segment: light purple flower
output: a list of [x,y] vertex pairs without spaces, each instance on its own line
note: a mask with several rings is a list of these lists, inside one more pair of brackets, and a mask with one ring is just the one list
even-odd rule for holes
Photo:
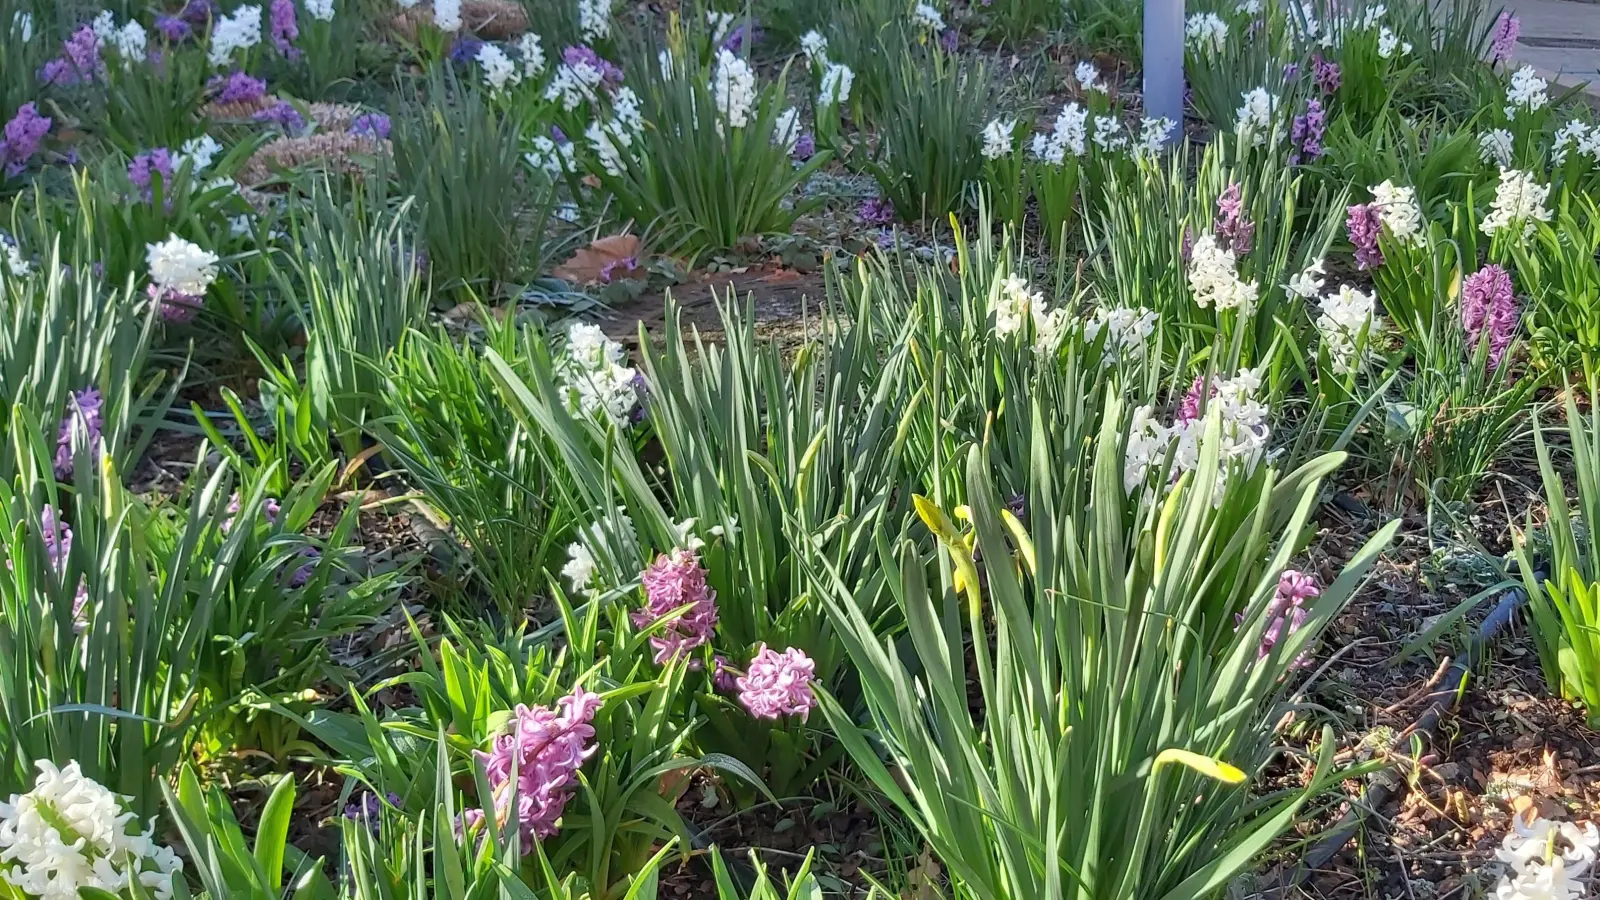
[[955,28],[945,30],[941,35],[940,40],[940,45],[943,50],[948,53],[955,53],[959,46],[959,33]]
[[811,131],[804,131],[798,137],[791,152],[792,157],[796,160],[802,162],[808,161],[816,152],[815,138]]
[[1318,158],[1326,151],[1322,143],[1326,125],[1326,116],[1320,100],[1313,98],[1307,101],[1305,112],[1295,117],[1292,123],[1290,137],[1291,150],[1289,162],[1293,165],[1297,165],[1304,161]]
[[712,676],[713,684],[716,690],[725,693],[733,693],[738,690],[736,670],[732,669],[727,659],[721,653],[713,656],[713,667]]
[[179,13],[180,17],[196,28],[206,25],[215,16],[218,11],[215,0],[189,0]]
[[1384,262],[1384,257],[1379,246],[1379,240],[1383,226],[1380,208],[1375,202],[1363,205],[1352,205],[1347,208],[1347,234],[1355,249],[1355,257],[1359,268],[1364,270],[1380,267]]
[[[230,531],[237,515],[240,511],[242,502],[241,496],[237,491],[231,495],[229,503],[225,510],[227,517],[220,525],[220,530],[225,534]],[[274,497],[263,497],[261,508],[263,517],[270,524],[276,524],[282,507]]]
[[62,480],[69,478],[74,471],[73,438],[75,430],[83,435],[85,443],[91,448],[99,448],[102,435],[102,396],[98,389],[92,388],[70,393],[66,411],[60,423],[58,433],[58,445],[54,466],[55,478]]
[[614,89],[622,83],[624,75],[622,69],[602,57],[591,48],[585,45],[574,45],[563,49],[563,63],[573,68],[588,65],[601,73],[603,84],[609,89]]
[[[1285,570],[1280,576],[1280,581],[1275,594],[1266,611],[1267,625],[1263,633],[1258,651],[1258,660],[1267,658],[1280,641],[1287,639],[1303,626],[1306,618],[1305,602],[1320,595],[1320,589],[1311,575],[1295,570]],[[1301,652],[1290,666],[1294,668],[1302,668],[1310,664],[1309,653]]]
[[152,202],[155,176],[159,175],[166,205],[170,206],[174,172],[170,151],[166,148],[157,148],[151,151],[136,155],[127,167],[127,175],[130,182],[140,193],[146,202]]
[[294,60],[300,57],[301,51],[292,44],[299,36],[296,10],[294,0],[272,0],[269,12],[271,38],[278,51],[288,59]]
[[1463,330],[1467,333],[1469,346],[1475,350],[1486,329],[1489,337],[1489,360],[1492,367],[1498,368],[1515,336],[1520,318],[1511,277],[1507,270],[1496,264],[1489,264],[1466,278],[1462,286],[1461,313]]
[[777,719],[786,716],[799,716],[803,722],[818,702],[812,690],[815,664],[801,649],[790,648],[780,653],[762,643],[748,667],[747,674],[735,680],[739,701],[754,718]]
[[465,65],[473,62],[484,45],[483,41],[470,35],[460,35],[454,41],[448,55],[451,62],[460,65]]
[[893,222],[895,218],[895,212],[892,202],[882,196],[876,196],[863,201],[859,207],[858,214],[864,223],[874,225],[883,225]]
[[644,607],[631,613],[634,627],[645,628],[667,619],[666,626],[649,640],[656,652],[655,662],[662,665],[677,655],[685,654],[711,641],[718,617],[714,591],[707,585],[706,573],[694,551],[679,548],[670,554],[661,554],[640,576],[647,598]]
[[193,34],[193,26],[181,17],[164,14],[160,14],[156,17],[154,25],[156,31],[169,43],[180,43],[190,38]]
[[297,134],[305,129],[307,124],[305,118],[293,104],[286,100],[279,100],[271,106],[258,112],[252,117],[254,121],[269,123],[277,126],[281,130],[288,134]]
[[181,324],[191,322],[198,314],[204,303],[204,297],[187,295],[173,289],[164,290],[155,284],[150,284],[147,288],[146,292],[151,301],[157,304],[158,311],[163,320],[170,323]]
[[1331,96],[1339,91],[1342,81],[1342,69],[1336,61],[1326,60],[1319,54],[1313,57],[1313,80],[1317,88],[1325,95]]
[[389,137],[391,130],[391,120],[386,114],[374,112],[363,114],[353,120],[348,130],[353,135],[367,137],[377,140],[384,140]]
[[[1199,418],[1202,410],[1202,396],[1205,386],[1205,374],[1196,376],[1180,405],[1175,416],[1177,424],[1186,424]],[[1217,392],[1217,387],[1213,383],[1209,396],[1215,396]]]
[[1242,204],[1242,191],[1240,185],[1236,182],[1230,183],[1216,201],[1215,236],[1219,245],[1241,256],[1249,254],[1255,226]]
[[48,132],[52,124],[52,118],[40,116],[35,103],[29,102],[21,105],[12,119],[5,124],[0,144],[0,161],[7,176],[19,176],[39,149],[43,138]]
[[64,42],[61,55],[46,64],[40,72],[40,77],[45,83],[61,86],[71,86],[82,82],[94,80],[104,72],[104,65],[100,57],[99,42],[92,26],[86,24],[81,26]]
[[225,76],[215,76],[208,82],[207,89],[215,92],[212,100],[218,104],[253,103],[265,97],[267,90],[266,80],[253,77],[242,71],[237,70]]
[[762,33],[757,22],[748,20],[742,22],[728,34],[720,46],[736,54],[743,52],[747,45],[752,46],[760,40]]
[[1520,33],[1520,18],[1508,11],[1501,11],[1491,31],[1489,59],[1492,64],[1510,60]]
[[[488,781],[493,791],[496,821],[502,826],[510,825],[513,812],[520,831],[522,853],[529,853],[536,841],[555,835],[559,830],[558,822],[574,789],[578,769],[596,750],[592,721],[603,700],[598,694],[576,688],[572,694],[557,701],[557,711],[541,706],[517,705],[510,730],[494,737],[490,753],[478,752],[477,757],[484,762]],[[468,828],[482,821],[484,811],[471,809],[464,818]]]

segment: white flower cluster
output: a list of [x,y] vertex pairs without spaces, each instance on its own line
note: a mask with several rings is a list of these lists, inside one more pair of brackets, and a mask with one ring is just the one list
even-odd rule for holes
[[801,37],[800,44],[808,68],[819,65],[826,64],[828,44],[827,38],[815,30],[810,30]]
[[11,25],[13,33],[24,43],[31,41],[34,33],[34,18],[29,12],[18,10],[13,14]]
[[1093,139],[1096,145],[1107,151],[1120,151],[1126,149],[1129,144],[1129,137],[1123,133],[1123,122],[1116,115],[1097,115],[1094,120],[1094,132]]
[[143,26],[135,19],[130,18],[124,25],[117,27],[113,13],[109,10],[102,10],[90,24],[100,44],[111,47],[126,66],[146,58],[148,47],[148,35]]
[[1570,149],[1590,158],[1593,162],[1600,162],[1600,126],[1591,127],[1580,120],[1574,119],[1565,124],[1554,136],[1552,147],[1552,159],[1555,165],[1565,164]]
[[1387,13],[1386,6],[1382,4],[1377,4],[1366,8],[1358,27],[1362,30],[1370,30],[1378,26]]
[[1040,160],[1055,165],[1063,163],[1069,150],[1074,157],[1082,157],[1086,151],[1088,111],[1075,102],[1066,105],[1056,119],[1051,134],[1035,134],[1032,141],[1032,154]]
[[991,289],[990,304],[995,316],[994,332],[999,338],[1019,333],[1033,317],[1035,311],[1043,308],[1044,304],[1042,293],[1030,292],[1028,282],[1020,276],[1010,275],[994,284]]
[[1146,117],[1141,120],[1139,139],[1135,149],[1139,156],[1154,156],[1164,149],[1176,127],[1176,121],[1165,117]]
[[1523,111],[1534,112],[1546,106],[1549,101],[1547,93],[1548,83],[1537,75],[1532,65],[1524,65],[1512,75],[1507,91],[1507,105],[1503,108],[1507,119],[1514,119]]
[[[623,175],[625,155],[630,156],[635,132],[626,127],[620,119],[614,119],[609,123],[592,122],[585,131],[585,139],[599,160],[604,171],[610,176],[617,177]],[[570,156],[564,153],[560,157],[563,162],[570,162]]]
[[1084,93],[1096,91],[1103,93],[1107,93],[1107,86],[1100,79],[1100,73],[1092,61],[1080,61],[1075,68],[1075,77]]
[[792,106],[785,109],[775,121],[772,139],[773,144],[782,146],[788,151],[792,153],[797,143],[800,131],[799,110]]
[[1495,129],[1479,135],[1479,155],[1481,160],[1487,163],[1493,163],[1501,167],[1510,166],[1514,152],[1514,136],[1507,129]]
[[717,64],[712,77],[711,86],[717,110],[721,115],[716,125],[719,136],[723,133],[722,124],[724,120],[730,127],[741,128],[748,124],[757,99],[756,79],[754,71],[746,61],[728,49],[722,48],[717,53]]
[[559,101],[564,111],[571,112],[584,102],[593,102],[597,97],[597,90],[604,80],[604,73],[585,59],[580,59],[576,64],[560,63],[545,91],[545,100],[550,101]]
[[927,2],[919,2],[914,9],[913,18],[916,23],[928,31],[941,32],[945,30],[945,23],[939,10]]
[[1270,135],[1279,102],[1278,97],[1262,87],[1258,87],[1242,94],[1242,106],[1237,110],[1235,132],[1243,140],[1247,140],[1256,145],[1264,144]]
[[1503,229],[1519,224],[1523,224],[1522,235],[1526,238],[1534,229],[1533,221],[1548,222],[1553,214],[1546,204],[1550,190],[1550,186],[1537,184],[1531,172],[1505,168],[1501,168],[1499,181],[1489,215],[1484,218],[1480,225],[1482,231],[1491,236]]
[[1495,891],[1495,900],[1579,900],[1587,895],[1584,875],[1593,864],[1600,849],[1600,830],[1591,822],[1581,827],[1569,822],[1556,822],[1537,817],[1526,825],[1518,815],[1513,821],[1513,829],[1496,852],[1496,858],[1508,867]]
[[611,32],[611,22],[612,0],[578,0],[579,27],[584,40],[591,43],[608,38]]
[[1150,470],[1163,462],[1169,450],[1173,451],[1174,475],[1198,468],[1207,418],[1200,410],[1217,409],[1221,422],[1221,443],[1218,456],[1220,466],[1213,489],[1213,505],[1219,505],[1224,497],[1229,471],[1236,462],[1249,474],[1265,456],[1270,436],[1267,407],[1253,397],[1262,385],[1261,370],[1241,369],[1233,379],[1212,381],[1209,398],[1192,418],[1180,418],[1170,426],[1162,426],[1154,417],[1150,406],[1141,406],[1133,412],[1125,458],[1125,489],[1130,495],[1147,480]]
[[1378,206],[1381,220],[1393,240],[1404,246],[1417,246],[1423,243],[1425,237],[1422,212],[1413,187],[1394,185],[1391,179],[1370,188],[1374,204]]
[[1185,24],[1185,41],[1187,48],[1203,56],[1213,56],[1221,53],[1225,47],[1228,35],[1228,24],[1215,13],[1205,12],[1190,15]]
[[1154,331],[1160,317],[1152,310],[1121,307],[1097,309],[1094,315],[1084,326],[1085,342],[1094,342],[1103,331],[1106,336],[1104,348],[1104,361],[1109,364],[1120,358],[1137,358],[1143,354],[1146,341]]
[[522,76],[528,79],[536,78],[542,74],[546,66],[546,59],[540,36],[533,32],[527,32],[519,40],[517,45],[518,53],[521,62]]
[[477,53],[475,59],[492,94],[498,94],[510,86],[514,86],[521,82],[522,76],[517,65],[504,50],[494,43],[484,42]]
[[206,134],[186,141],[181,146],[179,152],[173,155],[172,164],[175,170],[181,168],[185,162],[190,163],[192,176],[198,174],[209,168],[217,155],[222,152],[222,147],[218,141],[210,135]]
[[1401,40],[1387,25],[1381,27],[1378,39],[1378,52],[1380,57],[1384,59],[1391,59],[1398,49],[1401,56],[1410,55],[1414,49],[1412,44]]
[[232,14],[219,18],[213,26],[207,60],[215,67],[225,66],[236,51],[253,47],[260,43],[262,35],[262,7],[258,4],[239,6]]
[[981,134],[983,141],[982,151],[983,158],[992,160],[1011,155],[1014,149],[1013,137],[1017,123],[1016,119],[1001,119],[997,118],[990,121],[984,128]]
[[729,12],[721,12],[707,9],[705,13],[706,22],[711,31],[711,39],[714,44],[721,44],[729,33],[736,18],[736,14]]
[[163,293],[170,293],[193,298],[201,297],[217,278],[219,257],[195,244],[173,234],[161,242],[147,245],[147,262],[152,283]]
[[846,65],[826,62],[819,84],[818,105],[824,107],[848,103],[854,78],[854,71]]
[[532,149],[524,154],[524,159],[530,166],[543,172],[552,177],[556,177],[575,168],[575,148],[571,142],[558,144],[549,136],[537,136],[531,141]]
[[1324,278],[1318,277],[1326,274],[1325,261],[1319,258],[1293,277],[1284,286],[1285,290],[1291,294],[1307,300],[1317,299],[1326,283]]
[[153,823],[141,834],[133,813],[125,811],[117,795],[83,775],[77,762],[69,762],[63,769],[46,760],[38,760],[39,773],[32,790],[0,804],[0,858],[7,864],[0,872],[0,878],[26,896],[43,900],[76,900],[85,887],[123,895],[136,882],[159,900],[168,900],[173,894],[173,879],[183,866],[174,852],[153,840]]
[[335,16],[335,0],[304,0],[304,5],[308,14],[315,20],[326,22],[332,21]]
[[1205,233],[1194,241],[1187,276],[1188,283],[1197,305],[1203,308],[1236,309],[1243,315],[1250,315],[1259,295],[1257,282],[1242,280],[1237,273],[1235,252],[1220,247],[1211,233]]
[[1315,322],[1335,374],[1348,374],[1353,371],[1358,360],[1359,345],[1367,337],[1381,331],[1382,321],[1376,314],[1376,295],[1362,292],[1345,283],[1337,292],[1322,299],[1320,303],[1321,313]]
[[633,368],[623,365],[624,354],[621,345],[607,338],[598,326],[579,323],[571,326],[568,333],[567,356],[563,369],[566,386],[575,408],[586,415],[604,414],[616,425],[625,425],[638,399],[634,384],[637,373]]
[[449,33],[456,32],[462,28],[461,7],[461,0],[433,0],[433,17],[435,26],[442,31]]

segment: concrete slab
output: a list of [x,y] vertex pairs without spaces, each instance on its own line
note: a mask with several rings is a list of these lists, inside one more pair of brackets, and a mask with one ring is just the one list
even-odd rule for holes
[[1505,5],[1521,18],[1521,30],[1514,58],[1520,63],[1534,66],[1540,76],[1553,83],[1568,87],[1588,82],[1586,95],[1591,104],[1600,105],[1600,3],[1571,0],[1505,0]]

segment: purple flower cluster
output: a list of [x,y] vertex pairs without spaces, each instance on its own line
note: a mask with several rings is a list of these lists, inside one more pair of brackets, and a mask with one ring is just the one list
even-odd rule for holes
[[[483,760],[494,797],[496,822],[508,826],[513,811],[522,837],[522,853],[528,853],[536,841],[558,833],[558,822],[573,791],[576,772],[595,751],[593,719],[602,702],[600,695],[577,687],[572,694],[557,701],[558,712],[542,706],[517,705],[511,730],[494,738],[491,752],[477,754]],[[472,809],[463,817],[468,828],[478,824],[485,813]]]
[[574,45],[563,49],[563,62],[570,67],[577,68],[583,65],[588,65],[601,73],[603,85],[608,89],[614,89],[622,83],[624,75],[622,69],[602,57],[591,48],[585,45]]
[[457,65],[467,65],[473,63],[485,42],[468,34],[462,34],[455,39],[448,54],[449,61]]
[[[1177,424],[1186,424],[1199,418],[1202,410],[1202,399],[1205,386],[1206,376],[1202,373],[1195,378],[1185,396],[1181,402],[1175,416]],[[1216,396],[1217,388],[1213,385],[1208,396]]]
[[1304,161],[1316,159],[1323,155],[1325,149],[1322,143],[1326,125],[1326,115],[1321,102],[1314,98],[1307,100],[1305,112],[1294,117],[1290,134],[1291,151],[1290,156],[1290,165],[1297,165]]
[[155,284],[150,284],[146,291],[148,297],[157,304],[159,313],[163,320],[170,323],[183,324],[194,320],[203,306],[204,298],[192,296],[180,293],[175,290],[164,290]]
[[944,30],[940,37],[940,47],[947,53],[955,53],[959,46],[959,32],[953,28]]
[[805,131],[798,136],[791,152],[792,158],[800,162],[805,162],[815,155],[816,150],[815,137],[811,131]]
[[[240,511],[242,502],[240,493],[234,492],[225,511],[228,517],[221,523],[220,530],[224,533],[228,533],[231,529],[237,515]],[[269,524],[276,524],[282,507],[275,498],[265,497],[262,501],[262,512],[263,516]]]
[[167,42],[175,44],[188,40],[194,33],[194,27],[182,17],[165,14],[161,14],[156,17],[154,24],[155,29]]
[[892,202],[881,196],[875,196],[862,202],[858,211],[858,215],[864,223],[872,225],[885,225],[891,223],[895,220],[895,212]]
[[35,103],[28,102],[19,107],[14,117],[6,123],[0,137],[0,162],[6,175],[13,177],[22,173],[31,159],[39,150],[42,140],[52,126],[52,119],[39,115]]
[[373,112],[362,114],[353,120],[348,130],[349,134],[362,137],[367,137],[376,140],[387,140],[391,131],[391,120],[386,114]]
[[745,20],[733,29],[723,41],[721,47],[737,54],[744,52],[746,46],[751,46],[760,41],[762,34],[758,23],[751,20]]
[[178,16],[195,28],[200,28],[208,24],[218,11],[218,5],[215,0],[188,0]]
[[1488,332],[1490,364],[1497,369],[1515,336],[1519,321],[1519,314],[1510,273],[1498,264],[1489,264],[1464,280],[1462,287],[1461,311],[1462,325],[1468,337],[1469,345],[1475,350],[1485,331]]
[[252,117],[254,121],[269,123],[276,126],[287,134],[297,134],[303,131],[307,125],[305,118],[293,104],[286,100],[279,100],[272,105],[259,111]]
[[170,152],[167,148],[158,148],[136,155],[127,167],[127,175],[130,182],[140,192],[145,202],[153,201],[154,180],[159,174],[166,204],[170,205],[171,201],[170,192],[173,184],[174,168]]
[[[1268,623],[1262,637],[1257,659],[1265,659],[1279,642],[1291,636],[1303,626],[1306,617],[1305,602],[1320,595],[1320,589],[1311,575],[1294,570],[1285,570],[1281,575],[1277,591],[1266,612]],[[1293,668],[1302,668],[1309,664],[1309,654],[1301,653],[1293,663]]]
[[1520,33],[1520,18],[1508,11],[1501,11],[1490,33],[1490,41],[1489,60],[1492,64],[1510,60]]
[[610,260],[603,266],[598,274],[598,281],[603,284],[610,284],[619,277],[625,277],[639,268],[639,261],[636,255]]
[[87,445],[92,448],[98,447],[101,441],[103,423],[102,418],[102,396],[98,389],[90,387],[82,391],[72,392],[68,399],[66,412],[59,425],[57,450],[54,465],[54,471],[57,479],[68,479],[73,473],[73,431],[81,432]]
[[778,719],[784,716],[799,716],[803,722],[818,703],[811,687],[815,679],[815,663],[801,649],[791,648],[779,653],[762,643],[748,667],[746,675],[735,680],[739,701],[754,718]]
[[1319,91],[1328,96],[1332,96],[1339,91],[1342,81],[1342,70],[1337,62],[1325,59],[1318,53],[1313,58],[1312,69],[1313,81]]
[[1378,243],[1383,227],[1380,207],[1375,203],[1349,206],[1347,210],[1347,234],[1355,249],[1355,257],[1359,268],[1365,270],[1379,267],[1384,264],[1384,257]]
[[212,101],[219,104],[252,103],[260,100],[266,95],[267,85],[266,80],[252,77],[239,69],[225,76],[218,75],[210,79],[207,86],[209,91],[213,92]]
[[[52,571],[58,577],[64,574],[73,541],[72,529],[61,520],[57,510],[51,505],[47,504],[42,508],[40,518],[41,536],[45,544],[46,556]],[[76,631],[81,632],[88,626],[85,611],[88,598],[87,582],[80,578],[75,593],[72,610]],[[7,569],[12,567],[11,561],[7,560]]]
[[63,44],[62,51],[58,57],[46,63],[41,70],[40,79],[45,83],[60,86],[71,86],[82,82],[93,81],[103,73],[104,65],[100,55],[99,41],[91,25],[81,25]]
[[669,554],[661,554],[640,576],[646,595],[645,605],[631,614],[635,627],[644,628],[670,618],[664,628],[649,640],[656,652],[655,663],[663,664],[677,655],[685,654],[711,641],[718,618],[714,592],[708,585],[705,571],[700,565],[697,555],[692,550],[678,549]]
[[279,53],[293,61],[300,57],[301,51],[292,44],[299,36],[296,10],[294,0],[272,0],[269,12],[270,36]]
[[1214,224],[1214,232],[1218,245],[1241,256],[1250,253],[1255,226],[1243,205],[1241,186],[1235,182],[1229,184],[1216,201],[1216,214]]
[[[375,832],[384,802],[375,793],[363,789],[344,809],[343,814],[346,819],[366,822]],[[402,798],[390,791],[385,798],[389,806],[398,808]]]

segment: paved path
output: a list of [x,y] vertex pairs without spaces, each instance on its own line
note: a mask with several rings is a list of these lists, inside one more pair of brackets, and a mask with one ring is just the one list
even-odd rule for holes
[[1535,66],[1542,77],[1570,86],[1589,81],[1587,92],[1592,103],[1600,105],[1600,3],[1571,0],[1504,0],[1506,6],[1521,18],[1521,32],[1515,54],[1517,61]]

